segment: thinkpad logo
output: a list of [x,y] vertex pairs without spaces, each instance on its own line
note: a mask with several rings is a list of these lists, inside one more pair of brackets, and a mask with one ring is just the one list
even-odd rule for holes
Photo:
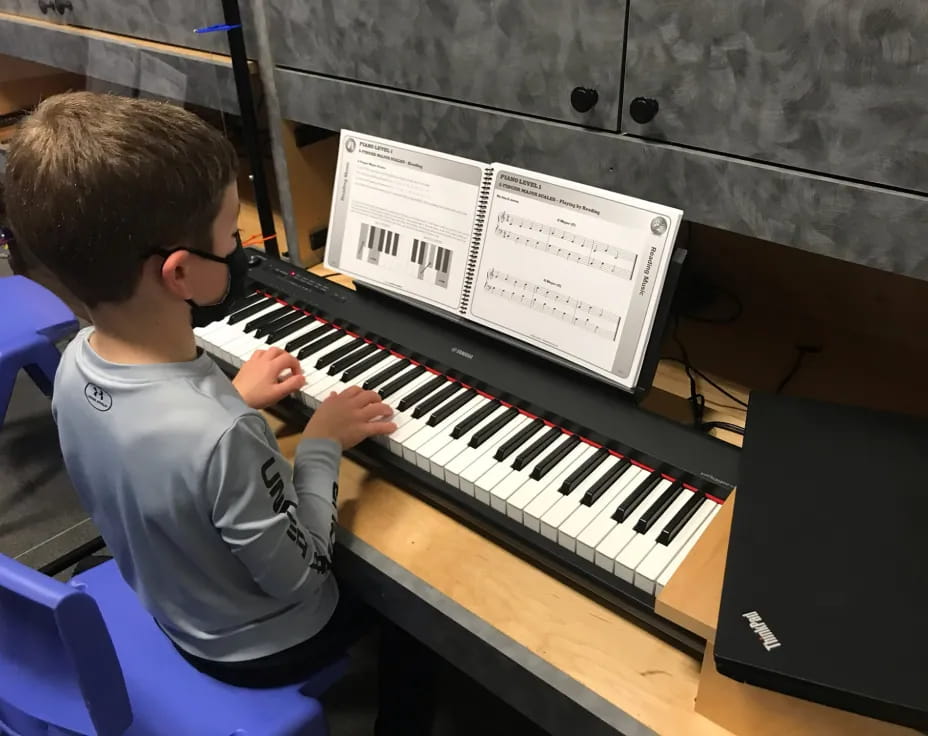
[[109,410],[112,406],[112,397],[107,391],[92,383],[87,383],[84,391],[85,397],[90,405],[98,411],[105,412]]
[[760,616],[755,610],[741,615],[748,621],[751,629],[757,634],[766,650],[770,651],[781,646],[780,642]]

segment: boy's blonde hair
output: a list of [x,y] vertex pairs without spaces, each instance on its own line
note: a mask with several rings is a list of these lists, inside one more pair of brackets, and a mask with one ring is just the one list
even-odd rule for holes
[[169,103],[76,91],[47,98],[21,124],[10,143],[5,182],[6,216],[17,246],[30,252],[88,307],[127,300],[136,290],[144,258],[156,249],[184,245],[212,251],[212,226],[227,186],[236,179],[237,159],[233,146],[216,130],[192,113]]

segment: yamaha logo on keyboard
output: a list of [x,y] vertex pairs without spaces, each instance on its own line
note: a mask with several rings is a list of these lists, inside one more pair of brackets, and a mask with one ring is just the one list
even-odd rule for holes
[[457,347],[452,347],[451,350],[456,354],[469,360],[473,359],[474,355],[473,354],[462,349]]
[[752,611],[741,615],[748,620],[750,628],[757,634],[766,650],[769,651],[781,646],[779,641],[756,611]]

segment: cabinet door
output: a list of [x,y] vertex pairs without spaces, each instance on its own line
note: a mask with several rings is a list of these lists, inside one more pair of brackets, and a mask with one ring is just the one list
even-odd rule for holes
[[631,0],[629,20],[622,130],[634,134],[843,177],[919,191],[928,191],[928,2],[924,0]]
[[[194,34],[194,29],[223,23],[222,4],[220,0],[0,0],[0,10],[56,23],[98,30],[190,48],[194,48],[224,54],[229,54],[226,34],[222,32]],[[250,2],[239,0],[247,40],[252,37]],[[255,56],[253,41],[248,46],[249,55]]]
[[617,129],[626,0],[377,0],[269,0],[269,24],[276,64],[312,72],[553,119],[613,130]]

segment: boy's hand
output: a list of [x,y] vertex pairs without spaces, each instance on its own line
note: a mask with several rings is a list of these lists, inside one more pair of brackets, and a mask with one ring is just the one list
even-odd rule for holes
[[[263,409],[276,403],[288,395],[302,388],[306,382],[299,362],[294,356],[279,348],[273,347],[266,350],[258,350],[245,362],[232,382],[247,405],[255,409]],[[288,376],[281,378],[281,374],[287,371],[291,372]]]
[[350,386],[340,393],[332,393],[315,410],[303,433],[304,438],[326,438],[336,440],[345,449],[352,447],[368,437],[392,432],[397,428],[394,423],[386,420],[393,414],[393,409],[383,402],[377,391],[365,390],[358,386]]

